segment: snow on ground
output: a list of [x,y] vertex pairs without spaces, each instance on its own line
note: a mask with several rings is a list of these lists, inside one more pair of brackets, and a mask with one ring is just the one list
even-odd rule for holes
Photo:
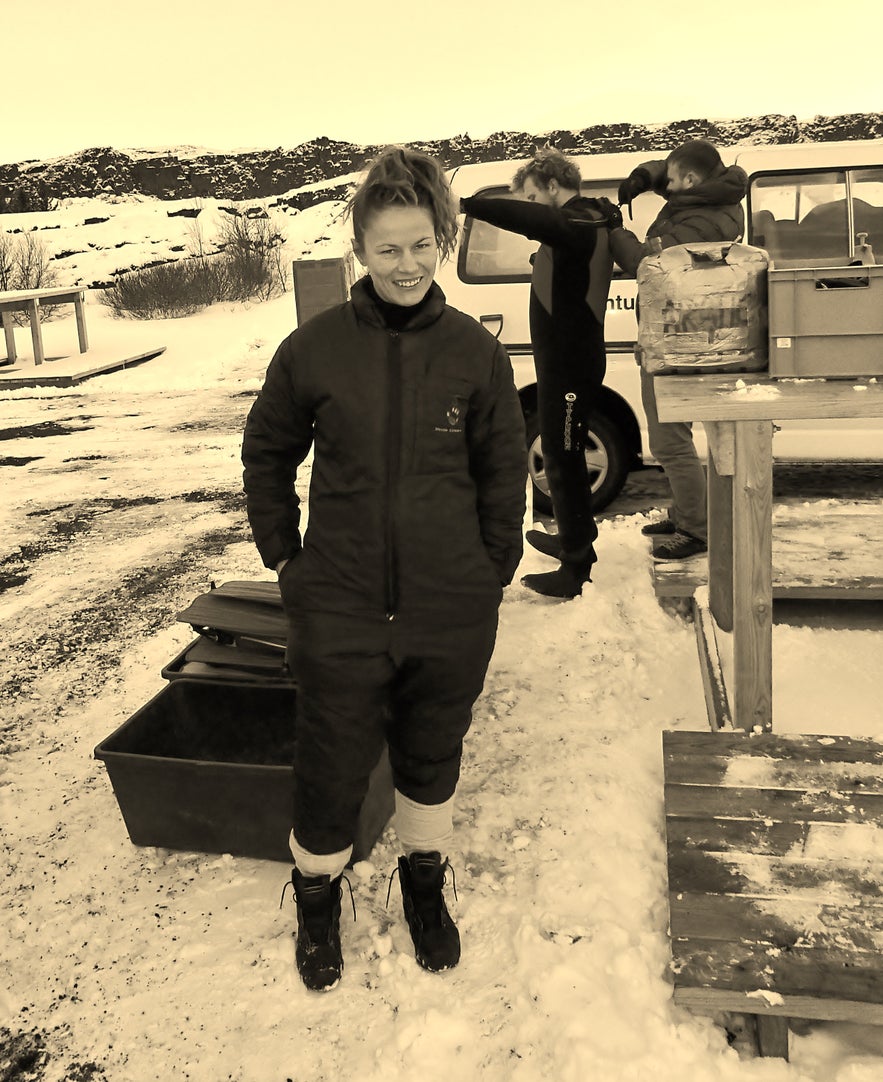
[[[90,303],[92,341],[125,349],[138,339],[168,346],[162,357],[66,390],[0,391],[0,428],[25,430],[0,442],[0,593],[2,737],[6,748],[0,791],[3,828],[1,1036],[14,1035],[20,1064],[3,1078],[280,1082],[428,1080],[663,1082],[876,1082],[883,1074],[883,1032],[871,1027],[819,1023],[792,1037],[792,1062],[757,1060],[730,1046],[720,1023],[673,1006],[669,984],[661,731],[707,728],[693,630],[681,615],[656,603],[640,514],[603,521],[595,580],[578,601],[560,604],[512,586],[503,603],[498,644],[467,746],[456,812],[458,901],[450,900],[463,937],[463,963],[443,976],[416,967],[395,884],[386,909],[387,883],[398,853],[392,826],[351,876],[359,920],[342,922],[346,969],[341,986],[326,997],[305,992],[294,970],[293,904],[278,901],[289,870],[281,863],[134,847],[129,841],[103,764],[92,757],[93,747],[165,685],[159,671],[193,636],[174,616],[212,581],[268,578],[249,539],[240,487],[239,443],[244,418],[275,347],[294,322],[291,294],[262,305],[221,305],[182,321],[118,322]],[[880,656],[874,631],[776,627],[776,728],[873,736],[883,733],[880,697],[870,680]],[[529,550],[519,573],[548,568],[548,560]]]

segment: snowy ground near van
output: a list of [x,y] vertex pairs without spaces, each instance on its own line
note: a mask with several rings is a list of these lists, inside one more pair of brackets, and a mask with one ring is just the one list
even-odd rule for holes
[[[561,604],[510,587],[502,607],[498,645],[469,737],[456,813],[457,918],[463,937],[463,963],[449,974],[429,975],[416,967],[395,886],[386,909],[387,880],[398,854],[393,825],[351,876],[359,920],[342,922],[346,969],[339,988],[325,996],[305,992],[294,970],[293,905],[278,903],[289,870],[285,864],[133,847],[128,838],[103,765],[91,756],[94,746],[164,686],[160,670],[193,636],[174,616],[212,581],[267,578],[249,538],[240,489],[239,443],[244,419],[276,344],[294,325],[291,294],[261,305],[222,305],[180,321],[120,322],[89,302],[91,340],[124,353],[138,343],[168,347],[160,358],[65,389],[0,390],[0,696],[4,753],[0,790],[4,875],[0,884],[0,1075],[4,1082],[179,1079],[207,1082],[480,1079],[490,1082],[670,1082],[877,1082],[883,1075],[883,1029],[817,1023],[792,1036],[792,1062],[752,1059],[744,1048],[730,1046],[720,1021],[674,1008],[669,980],[661,731],[707,728],[693,630],[683,616],[655,601],[642,513],[609,517],[602,523],[595,581],[578,601]],[[776,729],[883,737],[878,630],[821,625],[775,628]],[[73,334],[69,320],[46,326],[48,353]],[[551,566],[529,551],[519,574]]]

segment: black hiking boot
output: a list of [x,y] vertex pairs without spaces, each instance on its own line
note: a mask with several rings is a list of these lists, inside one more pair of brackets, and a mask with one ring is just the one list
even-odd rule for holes
[[525,538],[532,547],[541,553],[556,559],[560,559],[561,551],[561,547],[559,539],[556,534],[550,534],[536,529],[532,529],[525,532]]
[[707,542],[687,533],[675,532],[670,539],[656,546],[653,551],[653,559],[658,560],[679,560],[707,552]]
[[297,916],[296,962],[298,971],[306,987],[314,991],[329,991],[340,981],[343,967],[339,925],[341,912],[342,875],[332,880],[329,875],[305,878],[295,866],[292,872],[291,882],[294,888]]
[[442,862],[440,852],[417,852],[398,858],[398,868],[404,913],[416,951],[416,960],[421,967],[432,972],[439,972],[456,966],[460,958],[460,938],[456,925],[449,915],[443,896],[448,860]]
[[641,533],[646,536],[650,536],[673,535],[676,531],[676,527],[673,521],[669,518],[664,518],[649,522],[641,528]]

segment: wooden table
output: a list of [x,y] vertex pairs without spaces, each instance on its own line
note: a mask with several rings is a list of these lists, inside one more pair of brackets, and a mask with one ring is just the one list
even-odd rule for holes
[[80,353],[86,353],[89,347],[85,319],[85,291],[81,289],[62,288],[41,289],[0,292],[0,311],[6,344],[7,360],[10,364],[17,359],[12,312],[25,312],[29,315],[35,365],[40,365],[45,361],[39,312],[41,300],[54,305],[73,304],[75,308]]
[[788,1057],[788,1018],[835,1019],[883,1025],[883,844],[883,744],[844,737],[772,736],[772,420],[883,416],[883,385],[862,380],[772,380],[764,375],[657,376],[655,383],[660,421],[703,421],[708,434],[709,588],[710,629],[700,628],[703,638],[712,638],[715,624],[733,634],[734,676],[730,706],[718,664],[702,669],[713,732],[667,732],[663,734],[672,972],[675,1002],[700,1010],[741,1012],[754,1024],[759,1053]]
[[883,417],[883,384],[861,380],[787,379],[774,380],[765,374],[689,376],[677,375],[657,376],[654,381],[660,421],[703,421],[708,435],[708,490],[709,536],[708,571],[710,611],[721,630],[733,632],[734,674],[732,693],[733,725],[746,730],[772,730],[772,441],[774,420]]

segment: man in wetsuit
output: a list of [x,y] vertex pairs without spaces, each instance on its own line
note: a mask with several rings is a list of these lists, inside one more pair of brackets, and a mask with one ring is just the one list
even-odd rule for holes
[[606,371],[604,324],[612,267],[605,216],[596,200],[580,196],[581,177],[577,166],[557,150],[546,147],[517,171],[510,187],[524,199],[471,197],[461,200],[461,209],[470,216],[541,242],[533,258],[529,315],[537,379],[539,423],[545,469],[558,528],[557,536],[531,530],[525,537],[535,548],[561,560],[558,570],[525,576],[520,581],[530,589],[549,597],[568,598],[579,596],[597,558],[594,547],[598,532],[592,511],[591,490],[585,458],[586,432]]

